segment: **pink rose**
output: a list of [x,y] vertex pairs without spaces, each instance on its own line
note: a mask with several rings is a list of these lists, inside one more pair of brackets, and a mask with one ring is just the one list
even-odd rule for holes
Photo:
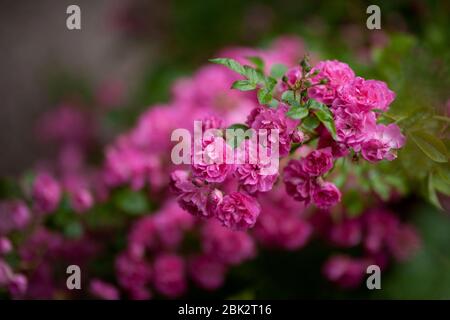
[[[308,89],[308,96],[321,102],[328,105],[331,105],[336,96],[338,90],[344,85],[353,81],[355,75],[352,69],[345,63],[334,60],[320,61],[311,71],[311,75],[315,72],[320,72],[312,78],[314,86]],[[322,85],[317,84],[323,79],[327,80],[327,83]]]
[[224,264],[206,255],[200,255],[191,259],[189,263],[189,272],[192,278],[197,285],[207,290],[214,290],[222,286],[225,277],[226,267]]
[[333,157],[331,152],[331,148],[325,148],[327,149],[315,150],[310,153],[303,159],[302,158],[302,163],[303,171],[309,175],[314,176],[320,176],[324,174],[330,170],[333,166]]
[[8,238],[4,237],[0,237],[0,255],[4,255],[7,254],[12,251],[13,247],[11,242]]
[[376,118],[374,112],[361,112],[358,108],[353,105],[341,104],[341,100],[335,100],[333,104],[333,112],[335,120],[336,134],[338,142],[342,143],[349,147],[352,147],[355,151],[359,151],[360,145],[367,136],[367,131],[371,129],[376,124]]
[[244,193],[234,192],[232,194],[226,195],[218,206],[216,216],[223,225],[234,230],[244,230],[253,227],[261,210],[260,206],[256,199]]
[[243,186],[244,190],[251,194],[259,191],[262,192],[266,192],[271,190],[278,177],[278,163],[279,159],[268,154],[267,159],[260,158],[258,152],[265,146],[252,144],[250,140],[246,140],[237,150],[239,159],[242,160],[236,166],[236,170],[235,175],[238,177],[240,185]]
[[342,247],[352,247],[358,245],[362,240],[362,228],[361,221],[357,219],[346,219],[338,224],[334,224],[331,228],[329,235],[330,240],[334,245]]
[[301,79],[302,75],[301,67],[297,66],[288,70],[285,75],[288,86],[295,87],[297,82]]
[[211,192],[211,188],[209,186],[205,186],[201,181],[196,181],[198,180],[189,178],[189,173],[185,171],[177,170],[171,174],[171,179],[170,186],[172,190],[177,196],[178,203],[183,209],[195,216],[204,217],[211,217],[213,213],[207,206],[209,196]]
[[207,140],[203,140],[202,149],[197,154],[193,156],[192,171],[195,176],[205,180],[205,181],[213,183],[219,183],[224,181],[228,176],[234,172],[235,166],[231,163],[226,163],[227,157],[233,161],[234,157],[234,151],[231,146],[227,144],[225,140],[221,137],[212,137]]
[[175,201],[168,201],[157,213],[153,215],[156,234],[160,244],[163,248],[172,249],[176,249],[181,243],[186,232],[192,229],[194,222],[194,216],[187,214]]
[[362,156],[368,161],[373,162],[377,162],[384,159],[391,161],[397,157],[395,151],[395,150],[400,148],[404,146],[406,139],[402,134],[399,127],[393,123],[388,125],[377,125],[373,131],[369,133],[366,139],[362,144],[361,149]]
[[91,294],[96,297],[106,300],[118,300],[119,298],[119,293],[117,289],[117,288],[110,284],[98,279],[93,279],[90,283],[89,289]]
[[34,202],[36,209],[39,213],[46,214],[50,213],[56,210],[60,202],[62,193],[60,185],[52,176],[46,173],[40,173],[35,179],[33,185],[33,189],[32,194]]
[[27,226],[31,219],[31,215],[29,210],[25,203],[21,201],[8,201],[0,202],[0,235],[9,233],[10,231],[22,229]]
[[368,265],[367,261],[362,259],[358,259],[343,255],[337,255],[330,258],[325,264],[323,268],[323,272],[326,278],[344,288],[353,288],[358,287],[361,283],[365,274],[366,269]]
[[73,209],[78,213],[82,213],[90,209],[93,205],[94,201],[92,195],[89,190],[83,188],[79,188],[70,193],[70,202]]
[[[299,121],[286,117],[286,113],[288,109],[287,105],[281,104],[277,109],[273,109],[262,107],[255,108],[248,117],[247,124],[258,132],[259,129],[266,129],[267,131],[268,146],[271,147],[271,144],[279,143],[279,156],[285,156],[289,154],[291,146],[291,135],[296,129]],[[273,129],[278,131],[278,139],[274,136],[271,135]]]
[[341,199],[341,192],[333,183],[329,182],[324,182],[321,184],[316,186],[313,190],[313,201],[316,205],[316,206],[320,208],[325,209],[329,208],[337,204]]
[[123,253],[116,257],[115,264],[116,275],[118,280],[119,285],[127,291],[131,295],[133,299],[148,299],[150,296],[150,292],[146,288],[146,286],[150,281],[152,274],[151,266],[144,260],[130,257],[127,253]]
[[388,88],[385,82],[374,80],[366,80],[360,77],[356,77],[354,81],[343,86],[338,93],[339,98],[348,103],[354,104],[363,111],[370,111],[376,109],[387,111],[390,105],[395,98],[395,93]]
[[299,217],[299,215],[293,212],[286,211],[281,212],[275,208],[265,208],[258,221],[255,227],[255,237],[263,244],[267,247],[283,248],[289,250],[295,250],[305,246],[311,235],[313,230],[310,224],[305,220]]
[[187,288],[186,278],[185,271],[185,264],[183,259],[179,256],[172,254],[163,254],[156,257],[154,264],[154,275],[153,279],[155,287],[160,293],[170,298],[175,298],[183,295]]
[[292,196],[295,200],[300,201],[304,201],[307,206],[310,201],[311,191],[315,182],[311,178],[308,173],[305,172],[302,165],[302,162],[298,160],[291,160],[288,164],[284,170],[284,181],[286,188],[287,193]]
[[214,221],[211,220],[206,222],[202,229],[202,247],[205,254],[214,259],[228,265],[237,265],[251,258],[255,255],[256,247],[253,238],[248,233],[241,231],[235,231],[225,227]]

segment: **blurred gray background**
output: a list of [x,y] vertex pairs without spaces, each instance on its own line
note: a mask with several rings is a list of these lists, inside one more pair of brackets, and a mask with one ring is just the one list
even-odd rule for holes
[[[76,0],[72,1],[60,0],[42,0],[36,1],[18,0],[2,0],[0,14],[0,148],[0,175],[5,176],[15,175],[33,164],[39,152],[33,133],[33,125],[36,118],[46,110],[54,107],[48,99],[47,84],[44,77],[49,68],[60,65],[79,74],[86,75],[94,84],[110,77],[120,79],[128,86],[132,86],[136,74],[150,51],[146,48],[144,57],[143,51],[129,44],[123,46],[121,34],[113,27],[113,15],[127,1],[113,0]],[[81,9],[82,30],[69,31],[66,27],[66,7],[71,4],[78,4]]]

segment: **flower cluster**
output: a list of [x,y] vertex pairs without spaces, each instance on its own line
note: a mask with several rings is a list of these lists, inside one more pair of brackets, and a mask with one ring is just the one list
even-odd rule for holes
[[[254,226],[260,211],[257,195],[271,190],[279,175],[278,170],[269,174],[263,169],[268,165],[258,158],[252,161],[260,148],[273,157],[275,147],[280,158],[292,158],[284,169],[283,179],[287,191],[293,198],[306,204],[313,203],[319,208],[328,209],[341,201],[341,191],[332,183],[323,178],[330,174],[337,159],[352,153],[353,157],[361,156],[371,162],[396,159],[396,150],[404,146],[405,138],[396,124],[377,124],[380,113],[387,111],[395,96],[384,82],[356,77],[353,71],[347,64],[337,61],[320,61],[313,69],[305,58],[300,65],[288,70],[280,80],[264,76],[263,71],[240,65],[235,59],[217,59],[213,61],[227,66],[249,79],[236,81],[232,86],[245,92],[250,88],[257,88],[269,95],[271,106],[262,105],[258,92],[258,105],[250,112],[245,123],[254,133],[265,132],[270,138],[264,143],[247,138],[237,149],[239,164],[225,162],[226,155],[233,153],[231,146],[225,143],[221,135],[201,140],[200,156],[212,161],[192,164],[190,173],[177,171],[172,176],[172,185],[181,206],[194,215],[205,217],[216,217],[223,225],[233,229],[243,230]],[[310,147],[309,153],[298,159],[290,157],[291,151],[300,144],[309,145],[316,137],[319,141],[317,147]],[[233,185],[229,194],[224,194],[223,189],[229,189]],[[206,123],[223,123],[206,119]],[[277,132],[275,139],[270,133]]]
[[409,225],[403,223],[391,212],[383,208],[373,208],[357,218],[347,218],[343,219],[337,223],[331,221],[329,216],[325,213],[320,214],[311,221],[322,238],[327,240],[331,245],[342,248],[362,247],[364,253],[363,257],[354,257],[344,254],[335,255],[329,258],[324,264],[323,271],[325,277],[341,286],[345,288],[357,287],[362,281],[366,273],[366,270],[369,265],[376,265],[383,269],[388,265],[390,257],[400,261],[406,260],[417,250],[420,245],[420,241],[414,228]]
[[[260,250],[299,250],[318,237],[331,245],[343,248],[362,246],[364,254],[360,259],[344,255],[333,256],[324,266],[325,278],[345,287],[353,287],[359,284],[367,264],[375,261],[384,267],[391,256],[400,260],[407,259],[420,242],[413,228],[399,221],[394,214],[384,209],[370,209],[356,218],[347,218],[345,206],[337,206],[346,191],[334,185],[337,159],[351,157],[354,162],[361,158],[373,163],[383,160],[393,160],[405,140],[396,124],[378,124],[381,114],[387,111],[395,95],[383,82],[358,78],[347,64],[336,61],[321,61],[311,68],[306,60],[296,65],[304,54],[303,44],[296,38],[286,37],[277,40],[268,49],[233,48],[220,53],[234,60],[220,60],[234,70],[211,64],[201,67],[194,75],[177,80],[171,88],[171,98],[166,104],[150,106],[139,118],[135,126],[121,134],[105,147],[103,161],[99,167],[88,164],[88,153],[96,143],[93,119],[68,101],[39,121],[38,132],[43,141],[56,143],[58,151],[56,162],[40,162],[33,178],[24,179],[21,194],[0,202],[0,289],[6,288],[12,298],[73,298],[78,293],[65,291],[65,272],[58,274],[69,262],[85,268],[94,264],[108,265],[106,272],[90,269],[87,278],[90,297],[113,300],[121,298],[146,299],[157,297],[178,298],[188,293],[190,282],[205,290],[216,290],[223,285],[230,269],[255,258]],[[190,164],[174,165],[170,158],[172,149],[171,136],[174,129],[184,128],[191,131],[195,120],[202,120],[202,131],[213,129],[215,134],[202,136],[200,141],[190,141]],[[124,97],[121,89],[113,85],[99,90],[96,103],[104,107],[116,107]],[[253,133],[241,140],[228,142],[226,133],[229,128],[242,128]],[[264,64],[252,67],[249,57],[260,57]],[[330,209],[342,215],[339,221],[331,217]]]

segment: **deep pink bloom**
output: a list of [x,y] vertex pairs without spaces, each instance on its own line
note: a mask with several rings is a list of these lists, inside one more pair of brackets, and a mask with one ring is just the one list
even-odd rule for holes
[[[193,155],[192,167],[192,171],[195,176],[211,183],[219,183],[224,181],[229,175],[233,173],[235,169],[234,162],[234,151],[231,146],[227,144],[225,140],[221,137],[208,137],[208,140],[203,139],[202,149],[197,153]],[[227,164],[227,156],[231,161]]]
[[157,243],[156,234],[156,228],[154,218],[153,216],[145,216],[134,223],[128,236],[128,251],[131,257],[138,259],[143,258],[147,249],[151,249],[155,247]]
[[93,206],[94,200],[90,191],[84,188],[79,188],[70,193],[70,202],[73,209],[78,213],[82,213],[88,210]]
[[187,288],[185,270],[185,263],[183,259],[179,256],[172,254],[163,254],[156,257],[154,263],[154,284],[156,289],[162,294],[166,296],[171,298],[175,298],[183,295]]
[[16,298],[20,298],[21,297],[26,293],[28,286],[28,280],[24,275],[20,274],[15,274],[10,280],[8,284],[8,289],[12,297]]
[[390,212],[386,210],[380,209],[374,209],[364,214],[365,231],[364,246],[366,250],[370,253],[376,253],[386,248],[387,240],[390,236],[395,234],[399,226],[400,222],[396,216]]
[[92,295],[98,298],[105,300],[118,300],[119,298],[119,293],[116,287],[110,284],[98,279],[93,279],[90,283],[89,290]]
[[330,170],[333,166],[333,157],[331,152],[331,148],[327,148],[325,149],[315,150],[310,153],[303,159],[302,158],[302,163],[303,171],[309,175],[314,176],[320,176],[324,174]]
[[[236,166],[236,171],[235,173],[239,180],[240,185],[243,186],[244,190],[251,194],[259,191],[262,192],[266,192],[271,190],[278,177],[278,163],[279,159],[274,157],[269,149],[269,155],[266,151],[264,146],[253,143],[249,140],[246,140],[237,150],[239,162]],[[259,153],[262,150],[267,153],[261,157]]]
[[333,183],[329,182],[324,182],[314,187],[312,194],[313,201],[316,206],[323,209],[327,209],[337,204],[341,199],[341,192]]
[[4,237],[0,237],[0,255],[2,255],[7,254],[11,252],[13,248],[11,241],[8,238]]
[[189,271],[190,275],[197,285],[207,290],[214,290],[222,286],[224,281],[226,270],[226,266],[221,262],[206,255],[200,255],[192,258],[189,262]]
[[58,206],[61,199],[62,193],[60,185],[52,176],[46,173],[39,173],[34,180],[32,194],[35,207],[38,213],[45,214],[51,213],[56,210]]
[[401,148],[404,146],[406,139],[402,134],[399,127],[395,124],[384,125],[376,125],[375,129],[369,133],[367,138],[362,144],[361,149],[361,153],[363,157],[367,160],[371,162],[377,162],[384,159],[391,161],[397,157],[396,150]]
[[160,211],[153,216],[156,233],[158,237],[159,242],[164,248],[173,249],[177,248],[183,239],[185,233],[194,226],[194,220],[193,216],[188,214],[182,209],[181,209],[177,203],[173,201],[169,201]]
[[326,278],[344,288],[353,288],[358,287],[361,283],[365,274],[368,265],[367,261],[362,259],[358,259],[343,255],[337,255],[330,258],[325,264],[323,268],[323,272]]
[[[355,77],[353,70],[345,63],[334,60],[320,61],[311,71],[311,74],[318,72],[318,74],[312,77],[312,81],[315,85],[307,90],[310,98],[314,99],[326,104],[331,105],[336,96],[338,90],[346,84],[352,82]],[[327,79],[327,83],[322,85],[318,84],[323,79]]]
[[204,132],[209,129],[221,129],[224,127],[224,123],[223,119],[219,117],[214,115],[211,115],[202,119],[201,118],[202,124],[202,131]]
[[2,287],[8,285],[13,276],[13,272],[10,266],[7,262],[0,258],[0,287]]
[[366,213],[363,217],[364,217],[366,232],[365,231],[364,245],[365,249],[372,255],[385,252],[391,253],[397,260],[403,261],[407,259],[419,249],[420,245],[420,239],[415,229],[411,225],[402,224],[394,214],[388,211],[380,209],[375,209]]
[[348,103],[356,105],[361,111],[370,111],[376,109],[384,111],[388,110],[389,106],[395,98],[395,93],[388,88],[385,82],[374,80],[366,80],[360,77],[356,77],[353,81],[343,86],[339,91],[338,95],[340,99]]
[[419,250],[421,245],[421,241],[419,236],[416,230],[413,226],[407,225],[400,225],[395,232],[388,237],[387,242],[388,247],[390,251],[395,258],[400,261],[405,261],[415,254]]
[[305,140],[306,136],[302,130],[294,130],[291,135],[292,144],[293,143],[303,143]]
[[39,138],[45,142],[54,142],[62,144],[74,143],[78,145],[83,145],[89,142],[93,136],[93,129],[91,121],[86,113],[82,112],[80,108],[77,106],[66,103],[59,106],[55,109],[51,110],[45,114],[38,120],[37,127],[37,133]]
[[116,275],[118,280],[119,285],[127,291],[133,298],[138,299],[146,299],[150,297],[150,292],[146,290],[146,286],[149,282],[151,278],[152,274],[152,270],[149,264],[145,261],[141,259],[137,259],[130,256],[125,252],[116,257],[115,264]]
[[287,84],[291,87],[295,87],[297,83],[301,78],[302,76],[302,72],[300,67],[298,66],[294,67],[293,67],[288,70],[285,75]]
[[24,202],[20,201],[12,200],[14,201],[8,201],[0,202],[0,235],[9,233],[10,231],[22,229],[27,226],[30,221],[31,217],[30,212],[28,208]]
[[[299,122],[298,120],[294,120],[286,116],[288,108],[286,105],[282,104],[276,109],[261,107],[255,108],[248,117],[247,122],[249,126],[257,131],[263,129],[267,129],[267,138],[269,147],[273,144],[279,144],[279,155],[282,156],[289,154],[291,146],[291,135],[296,129]],[[278,131],[278,137],[272,136],[272,132],[274,132]]]
[[127,183],[129,183],[134,190],[138,190],[144,187],[149,182],[151,183],[153,179],[159,178],[158,175],[161,170],[161,165],[159,160],[154,153],[145,150],[137,147],[132,144],[128,136],[121,136],[114,145],[108,147],[106,151],[106,156],[103,173],[105,182],[109,187],[115,187]]
[[318,149],[331,148],[331,150],[332,154],[335,159],[347,156],[348,155],[350,151],[348,147],[343,143],[337,141],[333,139],[333,138],[327,129],[322,126],[318,126],[318,131],[320,135],[317,147]]
[[210,187],[205,185],[196,179],[190,179],[187,171],[176,170],[171,175],[171,180],[170,184],[172,191],[176,194],[179,205],[185,210],[195,216],[204,217],[211,217],[214,213],[207,206],[209,196],[212,191]]
[[358,108],[353,105],[342,105],[340,100],[335,100],[334,105],[333,112],[335,120],[336,134],[337,139],[340,143],[344,143],[346,146],[351,147],[356,151],[360,151],[360,145],[366,138],[375,125],[376,121],[375,113],[371,112],[365,112],[358,110]]
[[216,213],[217,219],[225,226],[234,230],[245,230],[254,226],[261,210],[260,206],[257,200],[253,197],[244,193],[238,192],[234,192],[225,196],[222,201],[218,206]]
[[306,206],[309,204],[311,196],[311,192],[315,184],[315,182],[311,179],[310,175],[305,172],[303,168],[302,162],[299,160],[291,160],[288,164],[284,170],[284,181],[286,188],[287,193],[292,196],[295,200],[300,201],[304,201]]
[[223,200],[223,193],[222,191],[218,189],[213,189],[209,194],[206,204],[206,210],[209,214],[214,215],[216,214],[218,206]]
[[259,218],[254,230],[256,238],[267,247],[283,248],[289,250],[295,250],[304,246],[309,239],[312,232],[312,227],[307,221],[299,217],[299,215],[295,212],[277,210],[277,207],[271,208],[263,207],[263,211]]
[[224,227],[214,221],[210,221],[206,222],[202,229],[202,246],[205,254],[223,263],[234,265],[239,264],[248,259],[252,258],[255,254],[255,250],[256,250],[254,242],[250,235],[241,231],[234,231]]
[[358,219],[347,219],[337,224],[333,224],[330,231],[329,236],[330,241],[336,246],[345,247],[352,247],[357,245],[361,243],[363,235],[362,234],[363,231],[361,221]]

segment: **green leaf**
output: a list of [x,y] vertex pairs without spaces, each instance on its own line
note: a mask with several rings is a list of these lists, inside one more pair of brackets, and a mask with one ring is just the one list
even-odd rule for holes
[[244,124],[234,124],[230,126],[226,129],[239,130],[243,130],[242,134],[238,134],[235,136],[228,134],[226,134],[226,143],[232,147],[234,149],[240,146],[240,145],[246,138],[246,137],[250,138],[252,132],[250,131],[248,135],[246,135],[247,131],[250,128]]
[[321,103],[311,99],[311,100],[308,101],[308,105],[311,109],[315,110],[315,114],[320,121],[328,130],[334,139],[336,139],[336,131],[333,116],[331,112],[327,106]]
[[441,178],[447,182],[445,183],[449,183],[450,185],[450,168],[446,165],[441,165],[437,167],[437,173],[439,176]]
[[450,181],[448,180],[448,176],[438,168],[437,173],[433,175],[433,185],[436,190],[448,196],[450,196]]
[[210,59],[209,61],[213,63],[220,64],[225,66],[241,75],[246,75],[246,71],[244,67],[240,63],[233,59],[223,58],[216,58],[214,59]]
[[83,228],[82,224],[78,221],[73,221],[64,226],[64,233],[68,238],[77,239],[81,237],[82,236],[84,231]]
[[311,114],[309,114],[306,118],[302,120],[302,127],[303,127],[309,131],[313,131],[319,126],[320,122],[316,117],[315,115]]
[[150,207],[148,199],[143,192],[138,192],[127,189],[123,189],[116,194],[114,199],[116,206],[125,212],[132,215],[140,215],[146,213]]
[[272,108],[277,108],[279,103],[278,100],[272,98],[272,99],[268,104],[269,107]]
[[289,117],[293,119],[302,119],[308,116],[309,112],[309,110],[305,107],[296,107],[292,108],[285,114]]
[[431,159],[436,162],[443,163],[448,162],[448,152],[446,147],[444,143],[439,139],[427,133],[421,131],[411,132],[410,136],[420,149]]
[[434,182],[433,173],[430,173],[428,177],[428,198],[430,202],[440,209],[442,209],[441,205],[437,196],[436,191],[434,186]]
[[288,69],[285,65],[281,64],[274,64],[271,69],[270,74],[273,78],[279,79],[280,78],[285,74]]
[[259,83],[260,84],[265,84],[266,80],[265,76],[260,71],[253,68],[249,66],[244,66],[244,74],[250,82],[255,84],[255,85]]
[[241,129],[245,131],[249,129],[249,127],[247,125],[239,123],[234,124],[230,125],[227,129]]
[[449,123],[450,123],[450,118],[446,116],[442,116],[437,115],[433,116],[434,119]]
[[295,100],[294,96],[294,92],[292,90],[288,90],[284,92],[283,93],[281,97],[282,101],[289,103],[291,101]]
[[283,101],[292,107],[297,108],[301,107],[300,102],[295,99],[295,95],[293,91],[289,90],[283,93],[281,97],[282,101]]
[[260,57],[256,56],[250,56],[246,58],[250,61],[250,62],[254,64],[255,67],[259,70],[264,70],[264,62]]
[[234,82],[231,87],[232,89],[236,89],[242,91],[250,91],[256,89],[256,84],[252,83],[248,80],[238,80]]
[[272,100],[272,95],[270,91],[265,88],[263,88],[259,90],[257,94],[258,100],[260,104],[265,105],[271,102]]
[[343,204],[344,204],[347,211],[348,216],[353,217],[360,216],[364,209],[364,200],[361,196],[359,192],[356,190],[350,190],[344,194],[343,200]]
[[277,80],[271,77],[265,77],[265,85],[269,91],[272,91],[275,87],[277,83]]
[[390,188],[387,183],[383,180],[380,174],[376,170],[372,170],[370,171],[369,172],[369,178],[370,184],[374,192],[379,195],[382,199],[386,201],[389,198],[390,194]]

